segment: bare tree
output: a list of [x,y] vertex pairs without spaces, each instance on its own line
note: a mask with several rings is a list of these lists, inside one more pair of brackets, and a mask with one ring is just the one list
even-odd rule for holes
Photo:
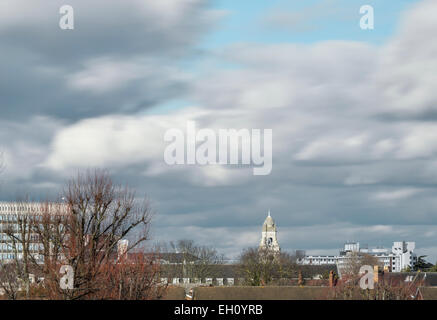
[[109,264],[105,266],[102,277],[100,277],[102,290],[95,295],[94,298],[101,299],[136,300],[141,300],[160,299],[166,293],[167,285],[161,284],[159,278],[160,270],[159,259],[155,254],[140,252],[135,252],[118,260],[117,263]]
[[[151,253],[146,254],[138,250],[149,238],[148,236],[152,212],[146,199],[139,201],[135,198],[135,193],[127,187],[114,184],[106,171],[95,170],[81,173],[75,178],[70,180],[65,188],[61,202],[47,202],[36,206],[27,201],[17,202],[21,214],[14,215],[12,221],[8,221],[2,228],[8,239],[7,243],[13,259],[0,267],[0,286],[9,298],[16,298],[20,290],[24,290],[26,299],[36,292],[41,296],[53,299],[102,299],[113,298],[128,299],[153,297],[152,291],[158,298],[162,293],[162,288],[158,286],[159,259]],[[74,277],[72,290],[65,290],[60,288],[60,269],[62,265],[72,266]],[[31,273],[36,273],[45,280],[37,289],[31,288]],[[121,239],[129,241],[121,262],[117,246]],[[133,250],[137,250],[132,260],[129,255]],[[117,281],[117,291],[110,285]]]
[[394,279],[391,277],[385,277],[383,274],[378,277],[378,281],[374,283],[374,289],[362,289],[359,284],[360,280],[360,275],[351,276],[340,281],[336,287],[329,291],[327,299],[346,300],[413,300],[417,299],[418,288],[424,285],[423,279],[419,279],[410,283],[405,282],[403,278]]
[[0,291],[2,291],[3,296],[11,300],[17,300],[22,284],[20,280],[19,275],[15,264],[6,262],[0,262]]
[[[64,204],[53,206],[48,203],[42,213],[34,224],[34,230],[37,234],[42,247],[41,252],[43,263],[42,267],[45,278],[44,283],[50,298],[59,299],[72,299],[103,298],[101,294],[104,290],[102,279],[107,273],[107,266],[117,262],[117,244],[120,239],[130,239],[126,254],[149,239],[148,234],[151,218],[151,210],[145,198],[140,204],[135,198],[135,193],[128,188],[113,184],[112,180],[106,171],[95,170],[84,173],[79,173],[77,177],[69,181],[64,192]],[[74,290],[62,290],[59,285],[60,277],[59,271],[61,265],[68,265],[72,267],[74,274]]]
[[177,240],[179,241],[169,243],[169,246],[164,245],[168,251],[179,255],[180,260],[176,263],[171,265],[170,273],[183,275],[183,277],[203,279],[218,276],[220,271],[218,267],[224,263],[224,255],[219,253],[214,247],[198,245],[192,240]]
[[378,260],[378,258],[371,255],[357,252],[352,252],[346,259],[344,264],[341,269],[342,277],[352,277],[350,278],[356,277],[359,273],[360,268],[365,265],[373,266],[378,266],[380,270],[383,268],[383,264]]
[[12,254],[12,259],[9,263],[9,267],[15,266],[14,274],[18,277],[19,282],[23,285],[27,300],[30,296],[30,289],[31,281],[30,277],[32,269],[33,269],[32,264],[38,253],[39,247],[38,249],[37,239],[33,229],[34,219],[32,212],[36,209],[34,205],[26,200],[27,201],[17,201],[16,204],[18,210],[23,212],[12,216],[12,220],[4,224],[3,231],[6,236],[8,249]]
[[283,278],[290,278],[296,275],[296,265],[294,256],[287,253],[286,252],[276,253],[268,249],[256,248],[249,248],[244,250],[240,256],[239,261],[240,271],[245,280],[246,284],[253,286],[267,285],[273,283],[278,284]]

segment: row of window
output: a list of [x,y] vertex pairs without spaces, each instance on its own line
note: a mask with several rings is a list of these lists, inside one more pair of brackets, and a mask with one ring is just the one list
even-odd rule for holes
[[[0,253],[0,260],[10,260],[15,259],[16,255],[13,253]],[[42,261],[43,261],[43,256],[40,256],[36,254],[34,254],[34,257],[39,260]],[[18,254],[18,259],[22,259],[22,254]]]
[[[9,251],[14,250],[14,246],[11,244],[4,243],[0,243],[0,251]],[[29,246],[29,250],[32,251],[41,250],[43,249],[43,245],[42,244],[34,243],[30,243]],[[18,252],[23,250],[23,248],[22,244],[16,244]]]
[[8,260],[15,259],[15,254],[7,253],[9,254],[0,254],[0,260]]
[[39,207],[21,207],[23,206],[18,207],[0,206],[0,212],[18,212],[16,211],[23,212],[23,211],[30,212],[42,212],[43,210],[43,208]]
[[[5,234],[0,233],[0,242],[10,242],[14,239],[12,237]],[[27,237],[27,238],[29,242],[38,241],[39,237],[37,234],[33,234],[29,236],[31,237]],[[21,239],[21,235],[19,234],[14,234],[14,238],[19,240]]]
[[28,213],[31,212],[35,213],[42,212],[46,211],[49,208],[61,208],[65,210],[66,206],[62,204],[58,204],[58,205],[54,204],[49,206],[40,204],[36,204],[32,206],[16,205],[11,205],[1,204],[0,202],[0,212],[19,212],[23,213],[24,212]]
[[[13,214],[1,215],[0,213],[0,223],[1,221],[6,222],[17,222],[18,220],[18,216],[20,215]],[[33,219],[33,220],[37,220],[41,221],[42,219],[41,215],[32,215]]]
[[8,221],[13,222],[17,221],[18,217],[17,215],[0,215],[0,221]]

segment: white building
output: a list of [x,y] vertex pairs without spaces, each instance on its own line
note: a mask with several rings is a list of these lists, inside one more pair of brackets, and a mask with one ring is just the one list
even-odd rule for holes
[[367,254],[378,258],[378,259],[383,265],[385,270],[392,272],[399,272],[409,267],[412,268],[417,261],[417,257],[414,252],[415,246],[415,242],[408,242],[403,241],[399,242],[394,242],[391,250],[383,248],[360,248],[359,242],[350,242],[345,244],[344,250],[340,251],[339,255],[321,256],[323,255],[316,255],[305,256],[304,258],[298,259],[298,263],[305,265],[317,265],[336,264],[339,270],[347,263],[352,253],[356,253]]
[[[0,261],[9,261],[15,259],[17,254],[18,259],[22,259],[22,245],[17,241],[12,241],[12,237],[5,232],[8,231],[12,231],[16,239],[20,238],[20,217],[25,216],[37,217],[42,215],[47,212],[56,211],[57,214],[66,212],[66,206],[61,204],[57,204],[18,202],[0,202]],[[40,252],[41,246],[38,240],[38,237],[36,233],[25,232],[29,238],[29,251],[36,256]],[[21,227],[26,226],[22,222]]]
[[269,209],[268,214],[268,215],[263,224],[262,229],[262,235],[259,247],[261,249],[268,249],[273,251],[274,252],[280,252],[280,247],[277,238],[277,229],[274,221],[272,217],[271,216],[270,211]]

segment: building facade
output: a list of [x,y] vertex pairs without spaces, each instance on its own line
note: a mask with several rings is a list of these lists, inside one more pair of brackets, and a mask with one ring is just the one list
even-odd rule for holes
[[386,271],[393,272],[400,272],[408,268],[413,268],[417,260],[417,256],[414,252],[415,246],[415,242],[409,242],[401,241],[399,242],[394,242],[391,249],[381,248],[360,248],[359,242],[349,242],[344,245],[344,249],[340,251],[338,255],[309,255],[302,258],[298,259],[298,263],[305,265],[313,265],[336,264],[340,271],[348,262],[352,254],[356,253],[361,254],[367,254],[377,258]]
[[23,230],[29,244],[29,253],[34,255],[39,260],[39,254],[42,246],[36,233],[29,232],[24,228],[29,228],[30,223],[25,223],[24,217],[33,218],[26,221],[34,220],[48,212],[56,212],[56,214],[66,214],[66,206],[61,204],[56,204],[31,202],[0,202],[0,261],[6,262],[16,259],[16,258],[21,259],[23,254],[22,244],[17,240],[22,237]]

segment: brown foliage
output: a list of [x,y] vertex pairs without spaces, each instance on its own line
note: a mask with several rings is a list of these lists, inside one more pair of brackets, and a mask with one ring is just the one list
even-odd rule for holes
[[105,265],[103,272],[100,275],[98,280],[102,289],[92,295],[92,298],[97,299],[139,300],[161,299],[166,291],[166,286],[159,283],[160,266],[156,262],[158,257],[149,254],[147,255],[138,251],[122,258],[115,263]]
[[417,289],[424,284],[422,281],[414,281],[410,283],[406,283],[400,279],[394,279],[390,277],[384,277],[384,273],[380,273],[378,282],[374,282],[374,289],[361,289],[359,284],[360,276],[352,276],[346,277],[340,281],[339,281],[337,286],[331,290],[328,296],[329,299],[350,300],[411,300],[416,298]]

